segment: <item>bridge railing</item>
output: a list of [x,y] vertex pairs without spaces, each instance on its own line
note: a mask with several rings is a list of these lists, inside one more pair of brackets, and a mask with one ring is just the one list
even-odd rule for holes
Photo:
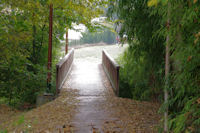
[[60,60],[60,61],[56,66],[56,90],[57,94],[59,93],[61,88],[63,85],[69,72],[71,68],[72,62],[73,64],[74,54],[74,49],[72,49],[64,58]]
[[104,50],[102,52],[102,64],[105,72],[110,81],[116,95],[118,96],[119,94],[119,71],[120,67],[112,57]]

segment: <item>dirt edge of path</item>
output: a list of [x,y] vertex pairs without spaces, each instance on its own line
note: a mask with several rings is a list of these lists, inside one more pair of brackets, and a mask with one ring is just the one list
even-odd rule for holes
[[73,128],[70,123],[73,116],[75,112],[78,101],[76,98],[77,92],[77,90],[68,88],[63,88],[61,93],[59,97],[54,100],[39,107],[33,109],[26,112],[20,112],[16,114],[9,115],[5,118],[3,123],[0,124],[0,131],[15,132],[41,132],[39,133],[48,132],[61,132],[66,131],[64,132],[69,132],[73,131]]

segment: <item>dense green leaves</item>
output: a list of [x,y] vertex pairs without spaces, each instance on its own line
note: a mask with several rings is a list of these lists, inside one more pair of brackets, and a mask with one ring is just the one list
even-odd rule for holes
[[[172,2],[171,0],[172,6],[171,11],[174,12],[171,18],[170,34],[172,39],[172,46],[173,52],[171,56],[171,59],[173,63],[172,67],[173,67],[172,71],[173,87],[173,92],[171,95],[171,105],[170,109],[172,117],[175,120],[171,129],[177,132],[189,131],[192,132],[198,132],[199,124],[194,122],[200,117],[199,113],[198,113],[200,109],[199,105],[195,104],[195,100],[200,97],[200,83],[199,85],[200,77],[199,75],[200,71],[199,67],[200,65],[200,47],[197,35],[200,29],[198,25],[200,24],[199,17],[200,10],[199,6],[199,2],[197,3],[180,1],[178,2]],[[180,121],[182,114],[187,118],[184,123],[185,124],[180,125],[178,124]],[[186,115],[192,112],[197,116],[191,115]]]
[[[170,12],[171,12],[170,19],[170,27],[168,32],[166,28],[161,28],[160,33],[161,36],[165,37],[167,32],[169,33],[171,41],[171,82],[172,86],[171,86],[169,103],[170,119],[169,121],[170,125],[170,130],[176,132],[198,132],[199,127],[198,120],[200,116],[199,113],[200,108],[196,101],[200,96],[200,85],[199,83],[200,79],[199,75],[200,71],[199,67],[200,65],[200,49],[199,45],[198,34],[200,29],[198,25],[200,24],[199,17],[199,13],[200,9],[199,6],[199,2],[195,1],[179,1],[169,1],[171,5]],[[157,12],[162,18],[162,23],[164,26],[166,18],[167,7],[162,4],[158,4],[153,13]]]
[[[160,110],[162,110],[169,106],[169,130],[176,133],[183,132],[199,132],[200,126],[199,122],[200,114],[200,69],[200,31],[199,22],[200,6],[199,8],[200,1],[194,0],[190,1],[178,0],[180,1],[172,0],[137,0],[139,1],[131,0],[120,0],[116,2],[111,1],[110,11],[111,11],[110,17],[119,19],[122,25],[121,32],[121,36],[127,35],[127,40],[129,44],[129,49],[121,58],[119,62],[121,63],[123,67],[120,72],[121,80],[121,90],[127,90],[132,92],[132,97],[135,99],[145,99],[152,100],[152,88],[156,88],[157,92],[161,93],[164,85],[164,76],[163,72],[164,68],[164,59],[165,43],[164,41],[167,35],[169,35],[170,41],[170,73],[169,100],[166,106],[164,103]],[[165,25],[169,16],[170,21],[169,28]],[[168,16],[168,6],[167,2],[170,2],[170,15]],[[162,97],[156,97],[162,102]],[[152,80],[154,81],[152,86]]]
[[85,0],[18,0],[20,1],[13,0],[1,0],[0,3],[0,72],[0,99],[3,98],[8,100],[10,105],[22,105],[25,103],[29,103],[34,104],[38,93],[46,91],[46,77],[47,69],[46,71],[47,61],[48,40],[49,22],[49,4],[52,3],[54,8],[53,17],[53,55],[52,84],[52,91],[55,92],[55,65],[58,61],[60,57],[60,47],[61,45],[60,40],[62,40],[65,32],[66,27],[72,28],[72,23],[82,23],[90,29],[93,29],[98,25],[92,24],[91,20],[96,17],[103,13],[102,8],[106,3],[105,1],[91,0]]
[[[147,1],[143,0],[137,1],[133,0],[123,1],[125,0],[120,0],[115,3],[111,3],[109,10],[110,12],[115,11],[113,12],[117,14],[111,14],[111,17],[121,20],[119,26],[121,26],[120,35],[122,39],[125,35],[126,38],[120,40],[126,40],[129,44],[129,50],[125,53],[120,61],[123,67],[121,70],[120,77],[122,79],[120,83],[120,87],[123,92],[124,88],[130,88],[129,91],[131,91],[134,99],[141,99],[145,100],[153,98],[155,100],[159,100],[157,96],[160,96],[162,90],[160,85],[162,82],[161,78],[163,73],[162,72],[164,57],[164,45],[162,45],[164,42],[164,38],[157,36],[152,35],[162,26],[158,25],[160,16],[156,15],[150,15],[152,10],[152,9],[147,6]],[[131,93],[128,93],[130,97]]]

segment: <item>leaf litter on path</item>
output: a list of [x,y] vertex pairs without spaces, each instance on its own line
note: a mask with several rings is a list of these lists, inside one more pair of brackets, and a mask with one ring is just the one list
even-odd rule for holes
[[[97,133],[101,132],[106,133],[152,133],[157,132],[156,127],[158,126],[160,119],[160,115],[157,113],[159,108],[159,104],[150,102],[139,101],[123,98],[116,97],[112,91],[112,87],[105,74],[102,68],[100,68],[101,80],[105,87],[103,94],[104,100],[100,101],[96,106],[98,110],[104,110],[110,118],[104,121],[100,128],[96,128],[98,123],[91,123],[90,127],[92,133]],[[75,114],[78,113],[77,108],[79,101],[78,90],[75,88],[70,89],[70,84],[71,80],[69,75],[67,82],[70,82],[65,84],[60,96],[53,101],[39,107],[31,110],[27,112],[20,112],[16,115],[14,115],[1,123],[0,128],[6,129],[10,132],[18,132],[25,131],[32,132],[47,133],[62,132],[67,133],[74,132],[75,127],[71,122]],[[94,58],[96,59],[96,55]],[[99,60],[95,62],[99,62]]]
[[[76,106],[78,101],[76,98],[77,93],[76,95],[77,90],[74,89],[64,88],[63,87],[62,91],[58,97],[54,100],[39,107],[26,112],[21,113],[20,115],[16,115],[16,116],[9,119],[3,123],[2,122],[1,128],[5,129],[9,132],[26,132],[24,131],[31,132],[39,132],[43,133],[50,132],[73,132],[73,128],[70,123],[71,118],[75,112]],[[19,120],[20,121],[22,122],[20,124]]]
[[116,97],[112,92],[112,87],[105,74],[102,69],[101,72],[102,81],[107,89],[108,92],[106,96],[105,95],[106,102],[105,102],[101,105],[100,105],[102,109],[109,110],[110,114],[110,117],[115,118],[114,120],[107,121],[106,120],[102,126],[103,132],[108,133],[157,133],[157,128],[159,124],[161,117],[158,113],[158,112],[160,105],[159,103],[143,101],[132,100],[132,99]]

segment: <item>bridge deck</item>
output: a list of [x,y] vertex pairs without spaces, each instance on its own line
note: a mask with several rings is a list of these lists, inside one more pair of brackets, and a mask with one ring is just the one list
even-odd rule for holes
[[119,133],[123,132],[127,133],[142,132],[154,132],[154,126],[158,125],[159,116],[157,113],[158,106],[153,104],[149,102],[142,102],[116,97],[113,91],[112,87],[103,70],[102,65],[94,62],[82,60],[75,60],[72,69],[63,87],[64,88],[68,88],[73,89],[78,91],[77,99],[79,100],[76,110],[75,114],[71,120],[71,126],[73,127],[73,131],[77,133],[85,133],[108,132],[119,132]]
[[72,71],[70,72],[69,77],[65,83],[63,88],[69,88],[78,90],[78,99],[79,101],[77,111],[73,119],[72,120],[72,124],[74,127],[76,132],[88,133],[90,132],[99,131],[103,132],[103,129],[102,129],[104,122],[112,120],[117,120],[116,118],[112,118],[110,114],[110,111],[103,107],[106,103],[107,102],[105,97],[109,96],[111,97],[115,97],[115,95],[112,91],[107,84],[107,89],[106,86],[106,81],[108,84],[108,81],[102,69],[102,68],[101,64],[94,63],[86,61],[82,61],[78,60],[80,61],[75,61],[72,67]]
[[[129,99],[116,97],[110,84],[104,72],[100,63],[101,61],[101,49],[99,47],[94,50],[90,51],[93,47],[87,48],[76,50],[75,56],[74,63],[66,81],[58,97],[54,100],[48,103],[27,112],[23,112],[12,116],[3,123],[0,122],[0,129],[8,128],[8,132],[17,132],[26,131],[42,133],[52,132],[55,133],[71,133],[69,132],[88,133],[92,132],[95,133],[136,133],[148,133],[157,132],[155,127],[159,124],[160,116],[157,112],[159,108],[159,104],[154,103],[150,102],[145,102]],[[24,123],[19,125],[14,123],[18,122],[23,117]],[[111,49],[113,52],[113,45]],[[82,55],[80,58],[77,56]],[[0,110],[0,115],[2,114]]]

